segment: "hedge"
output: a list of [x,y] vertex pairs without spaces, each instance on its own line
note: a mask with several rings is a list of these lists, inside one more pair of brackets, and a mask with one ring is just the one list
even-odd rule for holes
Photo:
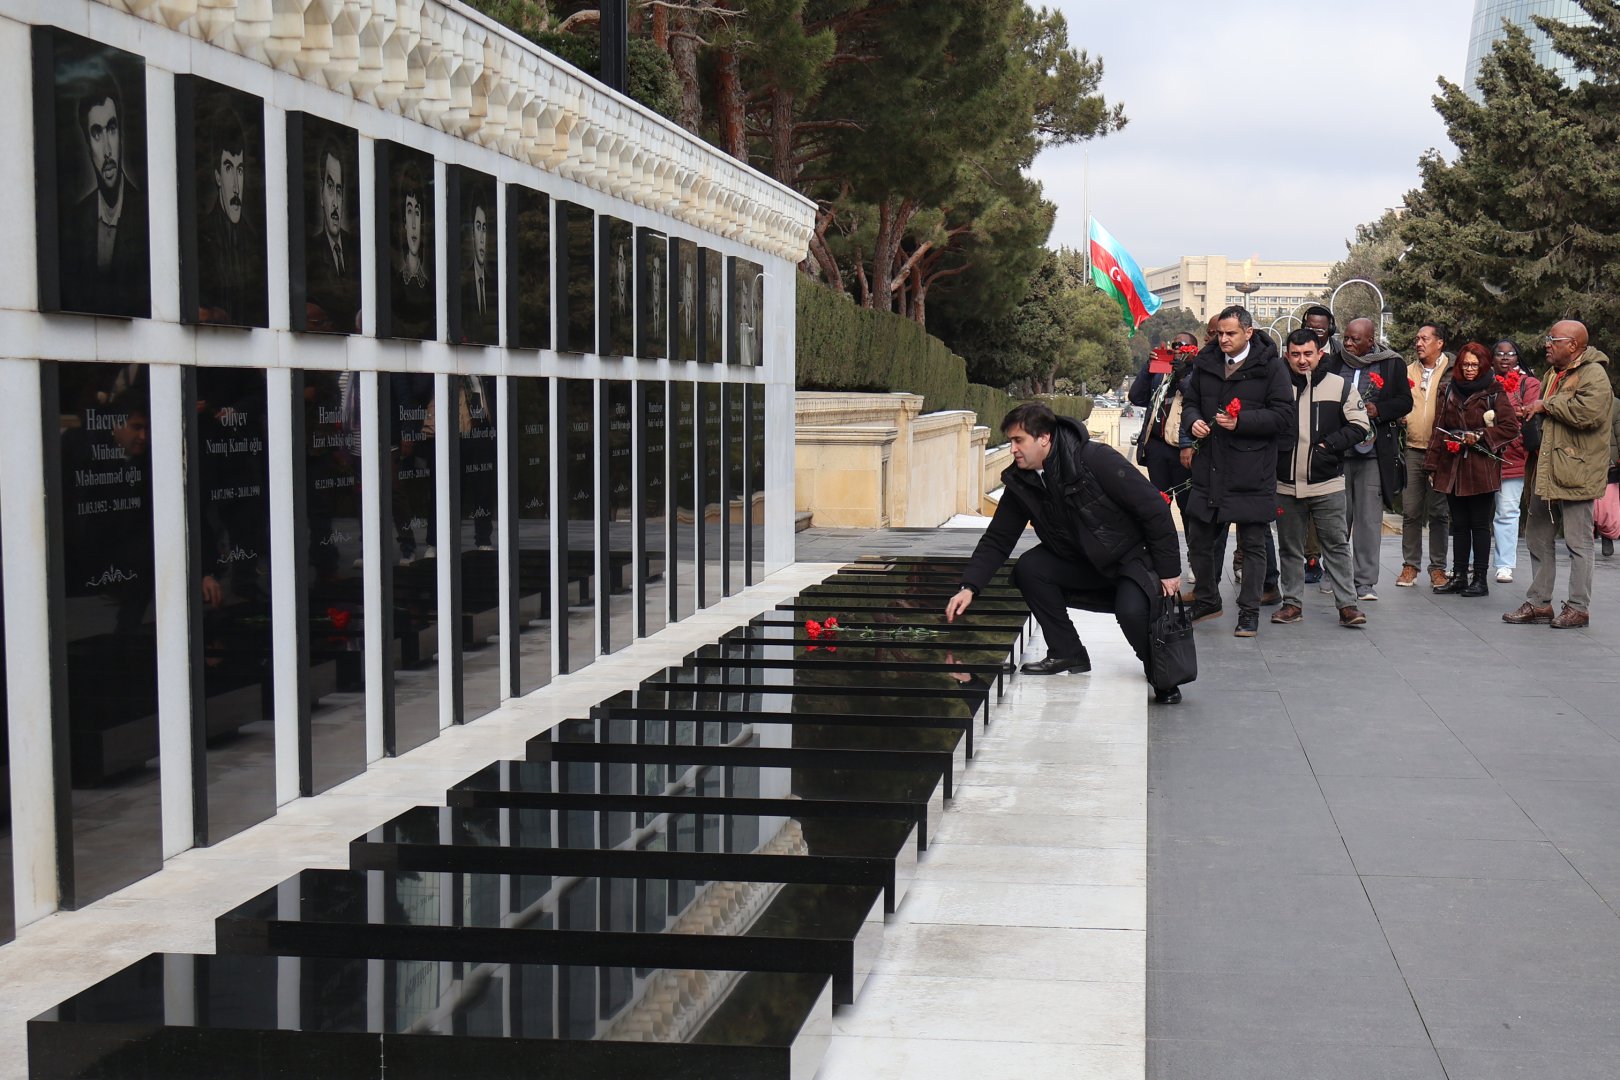
[[[924,396],[923,412],[964,409],[975,411],[981,424],[996,430],[1004,414],[1020,401],[1000,389],[968,382],[965,361],[912,320],[893,313],[860,308],[849,298],[800,275],[797,280],[797,387],[802,390],[858,392],[910,392]],[[1044,394],[1038,398],[1058,413],[1084,422],[1091,412],[1091,398]]]

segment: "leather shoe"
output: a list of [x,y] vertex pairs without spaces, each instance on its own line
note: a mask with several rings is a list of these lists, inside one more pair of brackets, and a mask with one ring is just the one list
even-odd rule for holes
[[1222,615],[1223,607],[1219,601],[1200,601],[1194,603],[1189,609],[1189,619],[1195,623],[1204,621]]
[[1025,673],[1041,675],[1073,672],[1078,674],[1091,671],[1091,665],[1087,651],[1083,647],[1078,656],[1065,658],[1051,655],[1042,660],[1023,664],[1020,670]]
[[[1435,593],[1445,593],[1460,592],[1463,585],[1461,572],[1449,577],[1444,569],[1436,568],[1429,571],[1431,586]],[[1455,588],[1451,587],[1455,581]]]
[[1399,587],[1414,587],[1418,574],[1418,568],[1410,564],[1404,564],[1397,579],[1395,584]]
[[1281,607],[1271,616],[1270,621],[1276,624],[1289,624],[1301,622],[1303,617],[1303,611],[1298,605],[1286,604]]
[[1538,606],[1526,601],[1518,608],[1502,616],[1503,622],[1519,625],[1541,623],[1549,623],[1553,621],[1554,615],[1551,605]]
[[1550,626],[1555,629],[1576,628],[1586,628],[1590,621],[1589,611],[1576,608],[1566,602],[1557,616],[1551,620]]
[[1278,588],[1273,587],[1263,591],[1260,601],[1261,606],[1270,606],[1281,602],[1282,596]]
[[1339,609],[1339,626],[1349,628],[1358,627],[1366,624],[1367,619],[1364,613],[1354,606],[1347,606]]
[[1155,690],[1153,699],[1153,703],[1166,705],[1177,704],[1182,701],[1182,693],[1178,687],[1165,690]]

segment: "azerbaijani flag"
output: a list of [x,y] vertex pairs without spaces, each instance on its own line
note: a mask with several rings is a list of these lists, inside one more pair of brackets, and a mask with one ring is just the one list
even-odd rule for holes
[[1096,286],[1112,297],[1120,307],[1130,334],[1159,309],[1162,301],[1148,289],[1143,273],[1133,258],[1093,216],[1089,225],[1089,243],[1092,279]]

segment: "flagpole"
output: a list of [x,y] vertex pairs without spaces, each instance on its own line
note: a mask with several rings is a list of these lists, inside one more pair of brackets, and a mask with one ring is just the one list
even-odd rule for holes
[[1083,205],[1085,240],[1083,244],[1084,255],[1084,280],[1090,281],[1092,268],[1090,251],[1091,218],[1089,208],[1089,150],[1084,152],[1083,167]]

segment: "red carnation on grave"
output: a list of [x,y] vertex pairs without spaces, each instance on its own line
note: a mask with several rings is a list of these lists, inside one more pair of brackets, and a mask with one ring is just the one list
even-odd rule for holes
[[814,639],[819,638],[823,632],[823,628],[822,624],[812,619],[805,621],[805,628],[808,636]]
[[1224,410],[1229,417],[1236,419],[1241,411],[1242,405],[1241,400],[1235,397],[1227,404]]
[[839,625],[836,616],[828,616],[824,623],[824,628],[828,630],[836,630]]
[[807,646],[806,653],[818,651],[819,646],[812,644]]
[[1384,386],[1384,379],[1376,372],[1370,372],[1368,376],[1369,381],[1374,388],[1381,390]]
[[1460,442],[1453,440],[1445,440],[1445,446],[1448,451],[1455,454],[1460,452],[1463,446]]
[[825,646],[826,651],[830,653],[835,653],[838,647],[834,645]]

